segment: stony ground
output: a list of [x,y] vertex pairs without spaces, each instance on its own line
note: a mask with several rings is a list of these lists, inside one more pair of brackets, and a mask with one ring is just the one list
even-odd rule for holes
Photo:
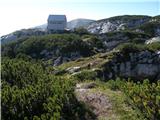
[[112,104],[107,95],[105,94],[101,91],[97,89],[94,88],[96,88],[96,84],[94,83],[80,83],[82,84],[77,84],[76,89],[75,91],[77,96],[78,100],[83,102],[89,106],[92,110],[93,112],[97,117],[99,119],[107,120],[111,118],[115,118],[116,117],[114,113],[113,112],[112,108]]
[[96,116],[96,120],[145,120],[139,116],[136,110],[135,110],[126,102],[126,98],[123,92],[115,90],[113,90],[108,87],[107,88],[107,83],[103,82],[87,81],[89,82],[84,81],[86,82],[76,84],[76,88],[75,91],[77,99],[86,105]]

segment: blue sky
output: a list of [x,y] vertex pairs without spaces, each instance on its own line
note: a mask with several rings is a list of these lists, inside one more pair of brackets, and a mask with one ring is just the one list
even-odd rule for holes
[[0,35],[3,35],[23,28],[27,28],[39,25],[46,23],[48,15],[51,14],[63,14],[67,15],[68,22],[69,21],[78,18],[83,18],[94,19],[96,20],[110,17],[120,15],[127,15],[125,14],[136,15],[149,15],[151,16],[160,15],[160,1],[158,0],[93,0],[80,0],[0,0],[0,16],[1,14],[0,20],[1,18],[0,27]]

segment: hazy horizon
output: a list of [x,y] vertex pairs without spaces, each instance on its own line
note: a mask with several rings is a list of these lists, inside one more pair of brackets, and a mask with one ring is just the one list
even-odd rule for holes
[[2,1],[4,0],[0,0],[0,12],[1,16],[0,29],[0,36],[7,34],[20,29],[30,28],[32,27],[41,25],[47,23],[47,19],[49,14],[65,14],[67,17],[67,21],[73,20],[74,19],[81,18],[97,20],[121,15],[144,15],[153,16],[160,15],[160,5],[159,0],[128,0],[121,0],[123,1],[113,0],[114,1],[110,2],[107,0],[102,0],[100,1],[96,0],[93,2],[90,0],[77,0],[76,2],[72,0],[66,2],[65,0],[34,0],[13,0],[15,1],[8,0]]

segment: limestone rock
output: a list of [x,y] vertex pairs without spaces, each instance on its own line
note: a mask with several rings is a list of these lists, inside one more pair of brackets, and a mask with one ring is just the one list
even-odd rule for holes
[[160,37],[154,37],[150,39],[145,42],[147,44],[155,43],[156,42],[160,42]]
[[80,69],[80,67],[69,67],[71,68],[67,68],[66,71],[71,74],[72,74],[79,71]]
[[159,51],[155,52],[151,52],[146,50],[136,53],[129,53],[129,59],[125,59],[126,56],[122,54],[119,55],[113,59],[104,66],[104,68],[107,68],[103,71],[106,73],[104,73],[106,78],[111,79],[117,76],[123,77],[126,78],[132,78],[141,80],[146,78],[155,80],[159,79],[160,73],[160,53]]
[[62,57],[58,57],[54,62],[54,66],[58,66],[58,65],[62,64]]

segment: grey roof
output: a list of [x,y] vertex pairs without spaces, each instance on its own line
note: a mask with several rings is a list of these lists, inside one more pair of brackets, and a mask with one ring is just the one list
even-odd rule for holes
[[49,15],[48,20],[57,20],[55,21],[59,20],[57,21],[62,20],[66,20],[66,16],[64,15]]

